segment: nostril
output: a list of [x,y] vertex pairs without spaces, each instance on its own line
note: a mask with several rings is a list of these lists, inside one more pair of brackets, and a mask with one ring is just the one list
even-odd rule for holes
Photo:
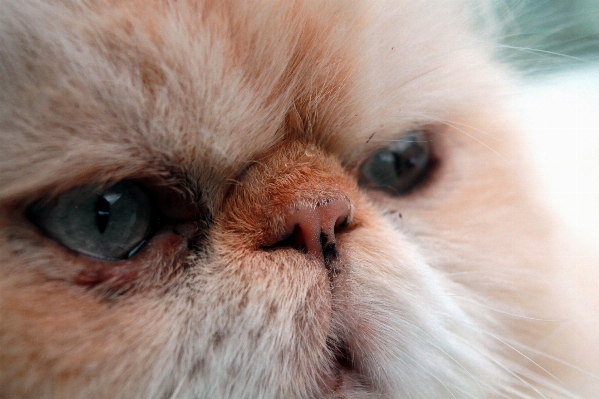
[[347,197],[330,198],[313,205],[302,205],[294,207],[284,215],[285,225],[285,238],[274,245],[278,247],[290,247],[310,255],[324,262],[325,266],[329,267],[332,261],[338,257],[336,242],[336,234],[348,227],[351,222],[353,207]]
[[343,229],[348,227],[349,225],[350,220],[349,215],[345,216],[340,216],[337,220],[335,226],[336,229]]
[[305,239],[299,224],[296,224],[291,232],[286,232],[283,239],[275,244],[274,247],[287,247],[296,249],[302,252],[307,252]]

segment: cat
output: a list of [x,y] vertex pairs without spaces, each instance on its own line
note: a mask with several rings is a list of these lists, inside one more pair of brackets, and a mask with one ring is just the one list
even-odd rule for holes
[[308,0],[302,1],[126,0],[0,0],[0,398],[302,398],[387,399],[596,398],[599,393],[599,311],[596,269],[575,258],[536,190],[518,129],[505,102],[512,89],[510,70],[494,61],[492,44],[476,35],[486,3],[426,0],[414,1]]

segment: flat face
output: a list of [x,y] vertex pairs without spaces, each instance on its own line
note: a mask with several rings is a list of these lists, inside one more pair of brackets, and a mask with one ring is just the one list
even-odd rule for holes
[[530,326],[532,318],[556,319],[546,281],[536,278],[546,265],[551,232],[527,188],[526,167],[518,150],[518,137],[501,105],[504,75],[489,64],[487,50],[467,32],[468,18],[460,5],[430,0],[367,4],[357,1],[172,1],[0,2],[0,344],[0,397],[63,398],[469,398],[524,397],[532,388],[555,398],[560,389],[526,367],[529,357],[509,349],[520,345],[533,348],[548,326]]

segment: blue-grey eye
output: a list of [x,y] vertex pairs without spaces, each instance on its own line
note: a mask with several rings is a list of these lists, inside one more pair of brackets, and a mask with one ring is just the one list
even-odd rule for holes
[[151,228],[152,212],[151,201],[143,190],[134,182],[123,181],[101,191],[90,186],[79,187],[70,190],[52,200],[34,204],[27,212],[29,218],[52,238],[71,249],[90,256],[111,259],[123,259],[132,256],[143,244]]
[[408,133],[387,147],[376,151],[360,166],[359,184],[368,188],[379,189],[394,195],[400,195],[407,194],[424,182],[429,175],[431,160],[431,152],[428,138],[422,130],[416,130]]

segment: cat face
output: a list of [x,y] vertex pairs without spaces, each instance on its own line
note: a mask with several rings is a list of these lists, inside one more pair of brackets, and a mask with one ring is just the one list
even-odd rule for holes
[[[549,227],[527,191],[515,133],[500,103],[504,75],[487,61],[487,49],[468,35],[461,5],[438,4],[434,1],[363,4],[357,1],[253,2],[176,1],[2,2],[0,21],[0,124],[2,131],[0,186],[0,397],[239,398],[456,398],[525,397],[536,374],[512,349],[516,344],[531,345],[544,328],[507,316],[511,312],[548,316],[548,282],[532,277],[545,270],[550,238]],[[540,390],[558,392],[537,378]]]

